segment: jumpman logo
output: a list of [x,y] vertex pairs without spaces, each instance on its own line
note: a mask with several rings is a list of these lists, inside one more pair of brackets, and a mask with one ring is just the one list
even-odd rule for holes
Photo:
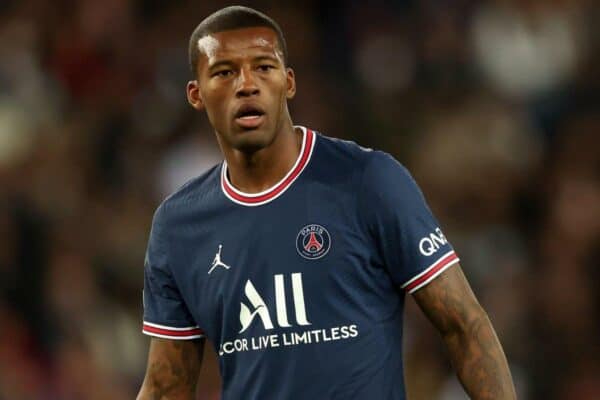
[[226,269],[230,269],[230,266],[226,264],[221,261],[221,254],[222,246],[220,243],[218,251],[211,265],[211,267],[208,272],[209,275],[216,267],[221,266],[225,268]]

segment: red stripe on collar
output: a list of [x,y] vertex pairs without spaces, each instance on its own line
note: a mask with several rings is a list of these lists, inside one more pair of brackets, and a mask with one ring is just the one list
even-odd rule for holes
[[227,177],[227,164],[224,162],[221,177],[221,185],[224,192],[228,198],[239,204],[251,206],[262,205],[274,199],[283,193],[287,189],[288,189],[301,173],[309,162],[315,142],[316,136],[312,130],[306,128],[301,152],[294,166],[282,180],[272,187],[263,192],[254,194],[244,193],[234,188],[229,181]]

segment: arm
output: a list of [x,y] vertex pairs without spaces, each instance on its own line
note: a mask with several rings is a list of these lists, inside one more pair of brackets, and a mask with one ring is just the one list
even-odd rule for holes
[[142,386],[136,400],[194,400],[197,381],[200,370],[204,345],[204,339],[192,340],[172,340],[153,338],[151,340],[146,374]]
[[459,266],[455,265],[447,270],[429,284],[415,292],[414,297],[421,309],[441,334],[449,352],[451,361],[461,383],[471,398],[480,400],[497,399],[517,399],[507,362],[500,343],[486,313],[479,304]]

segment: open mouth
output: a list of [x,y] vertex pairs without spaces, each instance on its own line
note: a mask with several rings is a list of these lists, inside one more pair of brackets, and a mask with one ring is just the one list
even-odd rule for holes
[[249,129],[258,127],[262,123],[264,119],[265,112],[259,107],[254,105],[247,104],[241,106],[235,115],[235,120],[238,125],[244,128]]

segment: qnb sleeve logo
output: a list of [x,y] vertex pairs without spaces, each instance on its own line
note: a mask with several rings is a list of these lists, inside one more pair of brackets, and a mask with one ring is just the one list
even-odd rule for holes
[[447,241],[440,228],[436,228],[434,233],[432,233],[425,237],[420,240],[419,245],[419,249],[421,253],[426,256],[430,256],[434,254],[443,246],[447,244]]
[[[252,309],[242,301],[240,304],[240,316],[241,330],[237,333],[242,333],[247,330],[254,320],[256,318],[260,319],[265,330],[272,330],[274,327],[268,307],[250,280],[247,280],[245,287],[245,294]],[[301,273],[292,273],[291,276],[294,308],[297,324],[302,326],[311,324],[307,319]],[[284,282],[284,276],[281,274],[274,275],[276,316],[278,326],[284,328],[293,326],[289,323],[286,305],[286,298]]]

